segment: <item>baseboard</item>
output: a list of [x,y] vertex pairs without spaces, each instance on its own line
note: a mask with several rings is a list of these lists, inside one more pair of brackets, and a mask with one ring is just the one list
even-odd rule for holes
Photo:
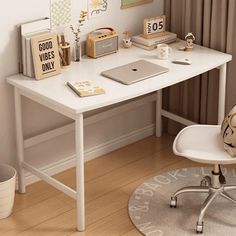
[[[94,147],[87,150],[85,150],[85,161],[88,161],[96,158],[100,156],[108,153],[112,151],[125,146],[129,144],[140,140],[149,136],[153,135],[154,133],[155,128],[153,124],[140,129],[131,132],[127,134],[121,136],[102,144],[95,146]],[[66,170],[75,166],[75,156],[73,155],[54,163],[43,167],[41,170],[42,171],[51,176]],[[32,184],[33,183],[39,181],[39,179],[35,176],[30,173],[26,173],[25,176],[26,185]]]

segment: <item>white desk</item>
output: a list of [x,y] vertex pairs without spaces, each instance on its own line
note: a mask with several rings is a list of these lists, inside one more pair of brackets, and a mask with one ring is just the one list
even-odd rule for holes
[[[155,91],[157,92],[156,119],[156,135],[161,137],[161,115],[187,125],[194,123],[192,122],[163,110],[161,106],[162,102],[162,89],[186,80],[215,68],[219,68],[220,72],[219,88],[219,106],[218,119],[219,123],[224,119],[225,104],[226,70],[226,63],[232,59],[231,55],[226,54],[199,46],[195,46],[193,52],[183,52],[176,50],[180,42],[171,45],[174,58],[188,58],[192,60],[192,65],[180,65],[174,64],[169,61],[163,61],[156,59],[154,51],[147,51],[134,47],[130,49],[120,49],[118,53],[107,56],[97,59],[83,58],[81,62],[77,63],[73,63],[71,69],[65,71],[60,75],[39,81],[25,77],[19,74],[7,78],[8,83],[14,86],[15,102],[17,154],[19,166],[19,192],[25,193],[25,182],[23,173],[23,169],[26,169],[73,198],[77,201],[77,229],[81,231],[85,230],[84,186],[84,153],[83,120],[83,113],[89,111],[141,96]],[[22,122],[21,96],[24,96],[37,102],[70,118],[75,121],[76,168],[76,183],[77,187],[76,191],[61,183],[32,166],[24,161],[24,157],[25,141],[23,137]],[[134,61],[140,59],[145,59],[158,64],[168,67],[170,72],[127,86],[101,76],[100,72],[107,69]],[[64,83],[69,80],[90,80],[101,86],[106,90],[106,94],[84,98],[80,98],[69,88]]]

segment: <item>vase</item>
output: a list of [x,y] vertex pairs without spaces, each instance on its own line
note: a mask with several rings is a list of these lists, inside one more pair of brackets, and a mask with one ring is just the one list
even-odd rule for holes
[[79,41],[75,40],[75,42],[73,48],[73,60],[77,62],[81,60],[81,46]]

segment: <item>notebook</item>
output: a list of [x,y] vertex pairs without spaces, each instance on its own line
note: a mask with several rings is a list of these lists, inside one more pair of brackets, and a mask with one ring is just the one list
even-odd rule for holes
[[139,60],[134,62],[120,66],[101,72],[101,75],[117,81],[127,85],[146,79],[155,76],[169,71],[169,69],[153,63],[149,62],[145,60]]
[[68,81],[67,84],[71,89],[81,97],[83,97],[95,95],[104,94],[105,92],[106,91],[102,88],[94,84],[93,82],[89,81]]

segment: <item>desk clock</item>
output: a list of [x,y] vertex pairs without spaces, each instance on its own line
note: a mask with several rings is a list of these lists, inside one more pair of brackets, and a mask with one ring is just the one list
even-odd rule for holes
[[150,38],[158,36],[160,36],[162,32],[163,34],[165,31],[166,23],[166,19],[165,15],[161,15],[163,16],[160,16],[149,18],[144,19],[144,25],[143,36],[146,38]]

